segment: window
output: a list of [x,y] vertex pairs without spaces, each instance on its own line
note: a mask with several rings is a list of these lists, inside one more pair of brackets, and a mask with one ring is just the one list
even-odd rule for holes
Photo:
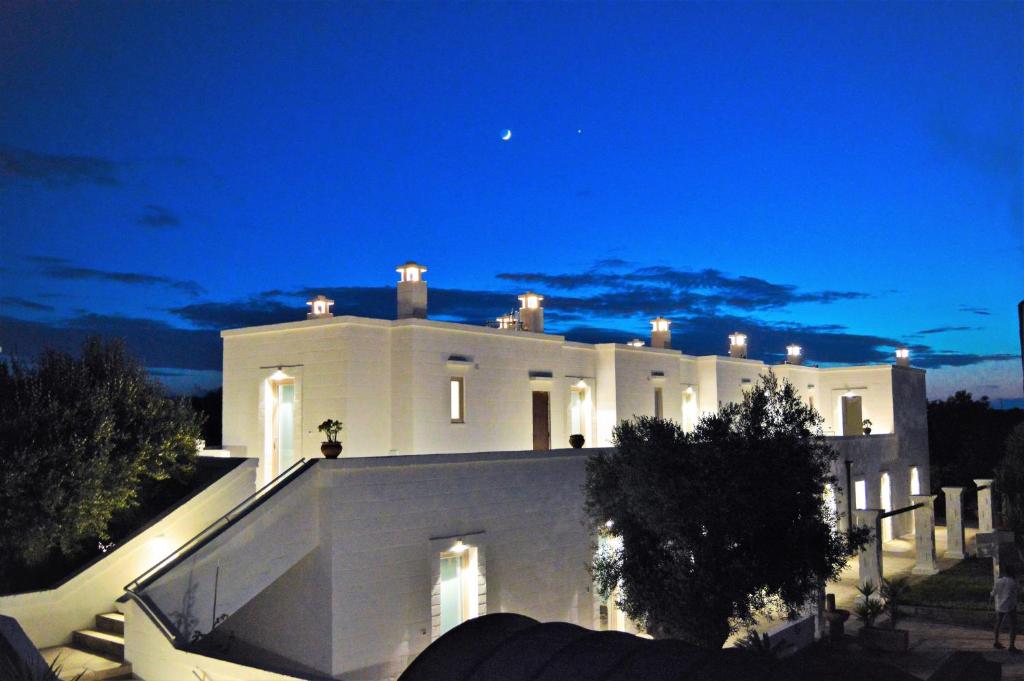
[[465,418],[464,397],[464,379],[461,377],[450,377],[450,418],[452,423],[464,423]]
[[447,551],[440,553],[437,589],[439,607],[437,637],[469,619],[476,617],[480,614],[480,577],[477,548],[468,546],[459,541]]
[[[598,616],[597,629],[603,631],[626,631],[627,617],[618,604],[621,594],[620,589],[617,585],[605,598],[599,600],[598,607]],[[622,548],[622,537],[607,536],[603,535],[598,538],[598,555],[608,557],[621,552]],[[595,591],[600,599],[600,594],[595,587]]]
[[918,467],[915,466],[910,468],[910,495],[921,495],[919,474]]
[[584,434],[584,423],[583,410],[584,394],[582,390],[574,388],[570,392],[570,435],[575,434]]
[[659,387],[654,389],[654,415],[658,418],[663,418],[663,389]]
[[697,403],[695,391],[693,387],[688,387],[683,391],[682,398],[682,424],[685,432],[692,432],[695,428],[697,421]]
[[857,480],[855,483],[855,508],[860,510],[867,508],[866,489],[866,482],[863,480]]

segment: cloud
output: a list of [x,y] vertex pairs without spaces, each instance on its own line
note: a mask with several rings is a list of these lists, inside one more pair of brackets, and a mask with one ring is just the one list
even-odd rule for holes
[[93,335],[124,339],[129,348],[146,366],[201,370],[220,370],[222,366],[220,339],[215,331],[200,329],[182,329],[157,320],[107,315],[88,314],[57,322],[29,321],[0,315],[0,344],[6,352],[31,356],[48,347],[68,352],[77,352],[85,339]]
[[87,280],[111,282],[135,286],[160,286],[185,293],[192,296],[200,295],[206,290],[196,282],[189,280],[179,280],[161,276],[141,273],[109,271],[70,265],[66,260],[44,256],[30,256],[29,260],[44,265],[44,273],[48,276],[56,279],[69,280]]
[[969,331],[980,330],[980,327],[960,326],[944,326],[940,327],[932,328],[917,331],[914,335],[918,336],[923,335],[930,335],[950,332]]
[[149,228],[161,228],[176,227],[181,225],[181,219],[174,213],[164,207],[152,204],[148,204],[144,206],[144,213],[135,220],[136,223]]
[[49,305],[26,299],[14,296],[5,296],[0,299],[0,305],[16,307],[34,311],[53,311],[55,308]]
[[4,146],[0,146],[0,179],[5,178],[37,183],[49,189],[64,189],[85,184],[108,186],[116,186],[120,184],[117,176],[115,162],[98,157],[70,155],[53,155]]
[[991,312],[988,308],[980,307],[967,306],[961,305],[959,311],[973,314],[981,316],[990,316]]
[[554,274],[531,272],[507,272],[496,275],[499,279],[558,290],[604,292],[574,299],[578,311],[621,315],[646,314],[678,315],[683,314],[708,313],[722,309],[731,309],[748,311],[778,309],[801,303],[825,304],[869,297],[868,293],[853,291],[801,291],[796,286],[771,282],[757,277],[728,275],[716,269],[686,270],[663,266],[638,267],[620,260],[601,261],[588,270],[576,273]]

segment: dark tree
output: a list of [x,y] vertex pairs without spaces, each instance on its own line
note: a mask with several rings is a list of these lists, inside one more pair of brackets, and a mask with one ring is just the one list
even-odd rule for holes
[[49,349],[30,365],[16,360],[0,365],[0,570],[6,571],[40,563],[54,552],[74,556],[90,543],[107,539],[111,517],[137,504],[140,489],[145,481],[187,477],[194,467],[202,419],[183,401],[168,399],[161,384],[150,378],[142,366],[127,354],[122,343],[91,339],[84,344],[79,358]]
[[641,416],[621,423],[614,432],[615,450],[598,452],[588,461],[586,491],[587,511],[596,528],[621,538],[621,549],[599,552],[593,567],[598,586],[606,595],[618,586],[623,610],[656,637],[678,638],[706,648],[720,648],[737,626],[751,623],[756,613],[791,613],[804,604],[824,581],[835,579],[851,551],[851,542],[863,542],[863,533],[855,531],[853,540],[833,530],[836,515],[824,503],[825,484],[836,485],[830,469],[837,454],[819,437],[821,416],[801,402],[793,386],[769,374],[753,385],[740,405],[732,404],[701,420],[693,433],[684,433],[676,422]]
[[929,449],[932,487],[936,490],[943,486],[969,486],[974,478],[990,478],[1003,455],[1005,441],[1014,427],[1024,422],[1024,410],[1018,409],[1001,410],[992,408],[987,396],[975,401],[969,392],[959,391],[947,399],[928,402]]
[[996,471],[995,492],[1002,501],[1000,505],[1005,528],[1014,532],[1018,544],[1024,543],[1024,423],[1020,423],[1005,440],[1004,455]]
[[213,448],[222,445],[222,420],[223,388],[217,388],[199,396],[191,396],[190,401],[192,408],[204,417],[202,436],[207,447]]

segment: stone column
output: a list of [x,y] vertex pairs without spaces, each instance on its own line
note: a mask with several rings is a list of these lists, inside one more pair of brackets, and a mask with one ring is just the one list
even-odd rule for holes
[[945,497],[947,545],[945,554],[947,558],[964,559],[965,536],[963,522],[962,499],[963,487],[942,487]]
[[978,505],[979,533],[991,532],[994,530],[993,519],[992,491],[993,479],[977,479],[973,481],[978,487]]
[[870,539],[858,556],[859,580],[860,585],[870,581],[877,587],[881,585],[882,571],[882,547],[880,539],[881,532],[879,515],[884,511],[880,509],[859,509],[854,511],[856,526],[865,526],[871,529]]
[[935,541],[934,502],[938,495],[911,495],[911,504],[923,504],[913,511],[915,530],[916,562],[912,570],[913,574],[931,575],[938,572]]

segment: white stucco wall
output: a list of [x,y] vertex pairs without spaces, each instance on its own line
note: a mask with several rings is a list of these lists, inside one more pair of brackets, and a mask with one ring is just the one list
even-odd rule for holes
[[94,615],[115,610],[115,602],[124,592],[125,585],[167,556],[175,549],[225,513],[253,492],[257,462],[249,460],[242,463],[198,494],[186,504],[175,509],[129,540],[114,551],[55,589],[0,597],[0,613],[16,618],[36,647],[46,647],[68,643],[74,630],[95,627]]

